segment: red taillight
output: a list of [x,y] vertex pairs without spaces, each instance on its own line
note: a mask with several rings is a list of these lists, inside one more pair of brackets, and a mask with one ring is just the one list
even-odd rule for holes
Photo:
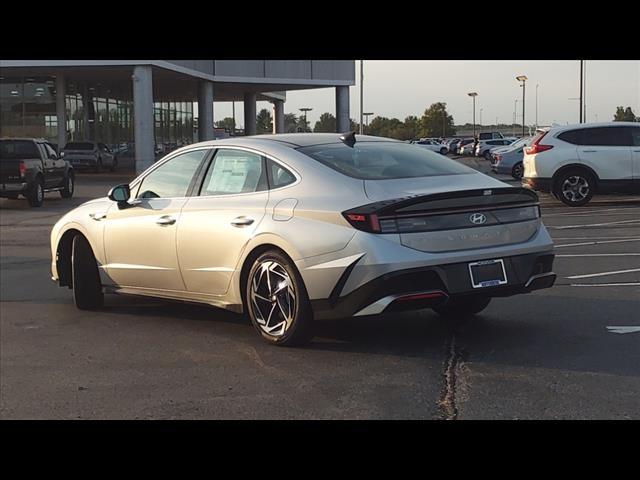
[[541,132],[532,142],[531,146],[525,149],[525,153],[530,155],[540,153],[551,149],[554,147],[551,145],[543,145],[539,143],[542,139],[548,132]]
[[443,292],[438,291],[434,292],[430,292],[415,294],[413,294],[402,296],[396,299],[396,301],[411,301],[429,299],[441,298],[447,296]]
[[22,161],[20,161],[19,166],[20,177],[24,177],[27,169],[25,163]]
[[377,214],[343,213],[344,216],[349,223],[355,228],[363,231],[374,232],[380,232],[380,226]]

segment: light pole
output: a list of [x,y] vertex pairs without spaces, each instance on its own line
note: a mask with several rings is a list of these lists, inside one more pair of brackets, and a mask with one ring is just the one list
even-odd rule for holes
[[312,111],[313,109],[308,107],[304,107],[299,109],[300,111],[304,112],[304,114],[305,130],[307,127],[307,113],[308,111]]
[[361,60],[360,63],[360,120],[359,133],[363,135],[363,114],[364,116],[363,109],[363,82],[364,78],[363,67],[363,60]]
[[479,121],[480,132],[482,132],[482,116],[483,108],[480,108],[480,112]]
[[580,85],[579,92],[580,90],[579,99],[579,109],[580,107],[579,116],[579,123],[583,123],[583,73],[584,71],[583,60],[580,60]]
[[362,114],[366,117],[366,124],[367,128],[369,124],[369,116],[373,115],[375,113],[373,112],[366,112]]
[[517,105],[518,99],[515,99],[514,104],[513,123],[513,135],[515,138],[516,132],[515,133],[517,118]]
[[535,107],[535,127],[537,130],[538,124],[538,91],[539,85],[537,82],[536,86]]
[[235,108],[235,103],[236,102],[232,101],[232,108],[233,126],[233,136],[235,136],[236,125]]
[[478,95],[477,92],[471,92],[467,95],[473,98],[473,134],[474,140],[476,136],[476,132],[475,115],[475,100]]
[[525,137],[525,94],[526,82],[527,78],[525,75],[521,75],[516,77],[516,80],[522,82],[521,86],[522,88],[523,93],[522,100],[522,137]]

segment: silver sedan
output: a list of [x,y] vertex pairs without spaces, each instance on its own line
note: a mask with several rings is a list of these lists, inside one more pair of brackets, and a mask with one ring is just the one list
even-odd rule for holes
[[120,293],[204,303],[247,314],[258,333],[269,343],[284,345],[302,344],[312,338],[314,324],[320,320],[431,308],[443,316],[460,317],[476,314],[485,308],[492,298],[529,292],[554,285],[552,241],[540,219],[537,196],[529,190],[512,187],[429,150],[396,140],[351,134],[285,134],[226,139],[195,144],[174,151],[156,163],[129,184],[114,186],[108,196],[87,202],[63,216],[51,230],[52,278],[62,286],[72,288],[76,307],[89,310],[102,308],[105,293]]

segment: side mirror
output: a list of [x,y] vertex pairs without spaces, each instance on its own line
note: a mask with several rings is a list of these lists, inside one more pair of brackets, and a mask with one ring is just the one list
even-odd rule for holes
[[114,187],[109,191],[108,196],[109,199],[118,203],[119,204],[126,203],[129,199],[131,194],[130,192],[130,188],[128,184],[122,184]]

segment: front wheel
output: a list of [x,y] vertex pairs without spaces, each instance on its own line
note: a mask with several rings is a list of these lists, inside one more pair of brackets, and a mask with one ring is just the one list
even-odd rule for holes
[[78,309],[85,310],[94,310],[103,307],[104,298],[96,260],[90,245],[86,239],[80,235],[74,237],[72,245],[72,285],[75,305]]
[[561,174],[554,183],[554,192],[559,199],[566,205],[574,207],[586,205],[594,195],[595,181],[592,175],[581,169],[574,169]]
[[491,297],[472,297],[474,298],[458,299],[449,300],[444,306],[433,307],[433,310],[444,317],[453,319],[469,317],[479,313],[487,307],[491,301]]
[[446,155],[447,151],[448,150],[444,147],[440,149],[440,152],[442,155]]
[[249,273],[245,290],[245,302],[249,316],[254,327],[263,339],[271,344],[286,346],[302,345],[310,341],[313,336],[313,315],[306,290],[299,274],[288,258],[276,250],[261,254],[254,262]]
[[62,198],[72,198],[74,191],[74,176],[72,172],[69,172],[67,176],[65,177],[64,181],[64,185],[62,190],[60,190],[60,194]]

